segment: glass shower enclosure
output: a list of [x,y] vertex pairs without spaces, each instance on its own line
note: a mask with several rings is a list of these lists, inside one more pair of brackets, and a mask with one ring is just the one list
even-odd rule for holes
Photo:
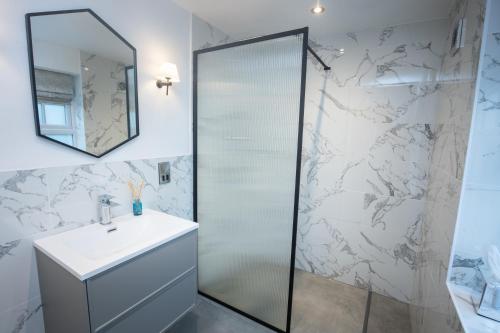
[[200,294],[228,307],[278,332],[289,332],[290,328],[301,154],[308,30],[304,28],[200,50],[194,52],[193,100],[194,218],[199,224],[198,274]]

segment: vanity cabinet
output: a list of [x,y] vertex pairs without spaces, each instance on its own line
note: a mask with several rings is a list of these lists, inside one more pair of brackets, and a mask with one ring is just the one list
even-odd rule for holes
[[38,249],[36,252],[46,331],[48,333],[109,333],[156,333],[164,331],[191,309],[195,304],[197,292],[197,230],[188,233],[105,271],[82,281],[70,273]]

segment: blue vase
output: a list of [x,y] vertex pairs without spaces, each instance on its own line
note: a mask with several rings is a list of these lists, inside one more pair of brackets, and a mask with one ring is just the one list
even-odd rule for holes
[[142,204],[141,200],[134,200],[133,203],[133,215],[136,216],[142,215]]

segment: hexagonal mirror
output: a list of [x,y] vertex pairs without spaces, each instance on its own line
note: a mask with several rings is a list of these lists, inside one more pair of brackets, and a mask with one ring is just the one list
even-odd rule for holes
[[32,90],[37,135],[52,141],[96,157],[102,156],[139,135],[136,53],[136,49],[90,9],[33,13],[26,14],[26,20],[29,49]]

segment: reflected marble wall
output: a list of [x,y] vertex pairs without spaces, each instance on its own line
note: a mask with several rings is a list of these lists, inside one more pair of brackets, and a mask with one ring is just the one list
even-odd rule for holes
[[128,120],[126,94],[126,88],[125,84],[126,80],[125,65],[121,63],[92,54],[80,51],[84,113],[85,141],[85,150],[95,155],[99,155],[105,152],[128,139]]
[[[190,155],[170,158],[104,163],[32,170],[24,170],[0,173],[0,275],[2,279],[0,286],[0,332],[43,332],[43,323],[37,273],[32,244],[32,240],[41,237],[98,221],[97,198],[100,194],[111,194],[119,206],[111,208],[114,216],[132,212],[131,199],[127,184],[127,180],[144,181],[143,202],[144,207],[160,210],[181,217],[192,219],[192,159]],[[159,186],[157,164],[161,161],[169,161],[171,165],[171,183]]]

